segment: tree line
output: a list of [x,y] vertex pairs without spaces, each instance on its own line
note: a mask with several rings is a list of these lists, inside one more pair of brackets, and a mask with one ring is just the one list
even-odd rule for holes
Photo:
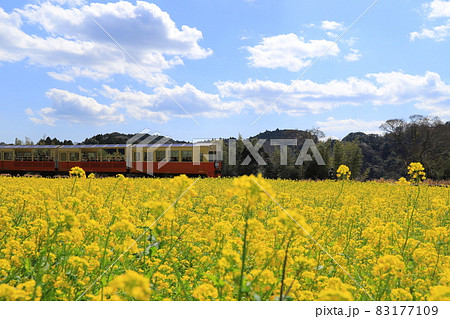
[[[260,151],[267,165],[263,166],[258,165],[254,160],[246,165],[242,164],[245,158],[250,155],[243,142],[241,136],[236,139],[236,165],[228,165],[228,140],[224,140],[223,176],[235,176],[261,173],[268,178],[301,179],[322,179],[333,178],[337,169],[341,164],[349,167],[352,173],[352,178],[359,180],[388,179],[396,179],[407,175],[407,165],[412,162],[421,162],[426,169],[427,177],[435,180],[450,179],[450,122],[443,123],[439,118],[414,115],[407,120],[395,119],[386,121],[380,128],[384,131],[383,135],[358,132],[349,134],[341,140],[330,139],[323,140],[324,134],[318,130],[301,131],[297,130],[285,130],[267,131],[249,139],[253,146],[260,139],[297,139],[297,146],[289,146],[287,165],[280,165],[280,150],[266,141]],[[306,162],[300,166],[295,164],[295,160],[298,156],[306,139],[313,139],[326,165],[318,165],[313,156],[313,161]]]

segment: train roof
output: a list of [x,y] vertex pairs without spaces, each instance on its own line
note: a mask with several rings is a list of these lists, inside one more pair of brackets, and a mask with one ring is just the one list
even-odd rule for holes
[[[84,148],[82,149],[91,148],[125,148],[130,145],[124,144],[79,144],[77,145],[0,145],[0,149],[54,149],[58,148],[65,149],[75,149]],[[132,147],[135,148],[146,148],[153,147],[157,148],[164,147],[182,147],[205,146],[209,146],[216,145],[216,143],[212,143],[208,142],[209,143],[188,143],[166,144],[133,144]]]
[[207,146],[216,145],[213,143],[195,143],[197,144],[189,143],[179,143],[177,144],[131,144],[133,145],[125,144],[108,144],[86,145],[63,145],[59,148],[125,148],[131,146],[134,148],[144,148],[153,147],[157,148],[164,147],[184,147],[203,146]]
[[0,145],[0,149],[54,149],[59,147],[61,145]]
[[79,145],[63,145],[59,147],[62,148],[85,148],[122,148],[126,147],[126,144],[85,144],[87,145],[81,144],[77,144]]

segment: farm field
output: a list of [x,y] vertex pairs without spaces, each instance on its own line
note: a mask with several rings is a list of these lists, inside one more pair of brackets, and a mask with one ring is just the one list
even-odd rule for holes
[[413,300],[450,300],[450,188],[370,182],[265,180],[261,177],[195,179],[179,176],[172,179],[128,179],[120,176],[116,178],[83,178],[55,179],[0,177],[0,300]]

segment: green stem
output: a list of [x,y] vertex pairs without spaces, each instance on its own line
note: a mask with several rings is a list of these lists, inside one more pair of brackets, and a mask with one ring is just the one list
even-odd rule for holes
[[283,300],[284,284],[285,277],[286,273],[287,262],[288,258],[288,252],[291,242],[292,236],[292,232],[290,237],[289,237],[287,245],[285,251],[285,256],[283,264],[282,275],[281,281],[280,296],[279,300],[281,301]]
[[248,219],[245,219],[244,238],[242,256],[242,260],[241,271],[240,275],[239,284],[238,301],[240,301],[242,300],[243,288],[243,282],[244,276],[245,264],[247,252],[247,244],[248,224]]
[[407,222],[407,227],[406,231],[405,240],[402,250],[402,255],[404,256],[407,245],[409,239],[411,228],[413,227],[414,217],[414,212],[416,208],[420,194],[420,186],[418,186],[418,190],[416,198],[413,204],[412,210]]
[[77,178],[76,176],[74,179],[73,177],[73,183],[71,191],[70,196],[72,196],[74,191]]

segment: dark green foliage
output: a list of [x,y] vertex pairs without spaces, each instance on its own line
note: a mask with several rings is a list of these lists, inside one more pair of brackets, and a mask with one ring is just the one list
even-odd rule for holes
[[55,138],[51,139],[50,137],[44,137],[35,144],[37,145],[73,145],[73,143],[71,140],[67,140],[61,141]]
[[[128,140],[135,136],[135,134],[128,134],[113,132],[114,133],[100,134],[96,135],[90,138],[85,139],[81,144],[126,144]],[[153,137],[155,138],[150,143],[156,143],[166,137],[158,135]],[[170,144],[177,143],[187,143],[184,141],[180,141],[169,138],[169,139],[166,143]],[[145,133],[136,143],[150,136]]]

